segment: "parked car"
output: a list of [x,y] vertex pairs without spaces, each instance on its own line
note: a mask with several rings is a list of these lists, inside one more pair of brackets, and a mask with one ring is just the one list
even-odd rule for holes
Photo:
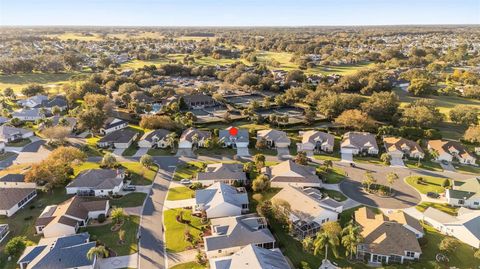
[[450,163],[448,161],[444,160],[442,160],[441,163],[445,165],[448,165]]
[[188,185],[192,183],[190,179],[188,179],[184,178],[186,179],[181,179],[180,182],[181,184]]
[[123,189],[123,191],[135,191],[136,189],[136,187],[134,186],[125,186],[121,189]]
[[439,196],[439,194],[435,192],[428,192],[426,193],[427,197],[434,198],[438,198]]

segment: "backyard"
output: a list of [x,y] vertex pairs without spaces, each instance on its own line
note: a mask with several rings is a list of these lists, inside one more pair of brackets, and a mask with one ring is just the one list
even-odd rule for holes
[[[166,247],[169,252],[180,252],[189,249],[193,247],[192,243],[184,237],[187,230],[192,237],[192,241],[200,242],[202,239],[203,228],[207,225],[202,224],[200,218],[191,215],[193,211],[182,209],[172,209],[164,211],[165,239],[166,237]],[[183,213],[183,219],[190,223],[181,223],[177,220],[177,216],[181,210]]]

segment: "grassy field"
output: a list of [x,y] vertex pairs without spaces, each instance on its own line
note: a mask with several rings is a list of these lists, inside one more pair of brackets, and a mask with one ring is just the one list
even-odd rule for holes
[[130,207],[135,207],[142,206],[144,201],[146,197],[146,193],[130,193],[118,199],[111,199],[109,204],[113,207],[119,207],[123,208]]
[[89,41],[101,41],[105,39],[101,36],[97,34],[91,33],[93,34],[88,35],[76,32],[64,32],[66,33],[59,34],[45,35],[48,37],[53,38],[57,38],[63,41],[70,40]]
[[195,194],[195,191],[187,187],[186,187],[180,186],[182,187],[176,187],[168,189],[167,200],[180,200],[193,198]]
[[[185,239],[185,231],[188,230],[193,237],[197,241],[201,240],[202,227],[206,225],[201,224],[201,219],[197,217],[191,216],[191,210],[176,209],[172,209],[164,211],[165,236],[166,238],[166,247],[169,252],[180,252],[186,250],[193,245]],[[183,218],[191,222],[189,224],[179,223],[176,218],[177,214],[182,210],[184,211]]]
[[[406,182],[410,185],[416,189],[421,193],[425,194],[428,192],[432,192],[441,193],[445,192],[445,189],[442,185],[443,181],[444,183],[445,178],[434,177],[428,176],[410,176],[405,179]],[[420,177],[424,181],[419,181]]]
[[61,93],[61,85],[68,82],[69,78],[73,76],[76,73],[59,73],[55,74],[51,73],[32,73],[30,74],[20,74],[4,75],[0,75],[0,89],[3,89],[9,87],[13,89],[17,94],[20,93],[21,89],[28,85],[33,83],[42,85],[47,88],[49,92],[54,93]]
[[314,155],[314,157],[315,159],[323,161],[328,160],[335,161],[339,161],[341,160],[340,156],[339,156],[336,154],[329,155],[325,155],[321,154],[323,155]]
[[424,212],[428,207],[432,207],[439,210],[451,215],[456,215],[458,210],[458,208],[453,207],[448,204],[444,204],[428,202],[423,202],[419,204],[416,207],[419,211]]

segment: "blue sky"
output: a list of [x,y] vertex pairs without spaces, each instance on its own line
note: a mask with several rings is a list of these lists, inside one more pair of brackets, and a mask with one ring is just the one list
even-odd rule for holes
[[292,26],[315,25],[387,25],[410,24],[480,24],[480,0],[316,0],[196,0],[0,0],[0,25],[121,25],[144,26]]

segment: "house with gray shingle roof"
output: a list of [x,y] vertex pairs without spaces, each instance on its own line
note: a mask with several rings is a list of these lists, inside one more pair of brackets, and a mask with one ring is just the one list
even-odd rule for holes
[[268,148],[287,148],[289,147],[291,142],[290,139],[284,131],[281,131],[273,129],[269,129],[265,130],[261,130],[257,131],[257,140],[265,139]]
[[321,187],[321,181],[317,175],[314,167],[310,166],[306,166],[298,164],[291,160],[287,160],[274,166],[261,168],[262,173],[266,175],[270,178],[271,186],[273,187],[282,188],[289,185],[299,187]]
[[128,127],[128,122],[124,120],[117,118],[112,117],[108,117],[105,121],[101,129],[100,128],[100,133],[104,135],[108,134],[115,131],[123,129],[127,127]]
[[170,146],[167,141],[167,136],[172,132],[168,130],[162,129],[156,129],[158,130],[153,130],[149,132],[146,132],[140,139],[138,143],[139,147],[146,148],[166,148]]
[[451,189],[446,190],[446,195],[447,202],[451,205],[455,206],[459,206],[473,208],[480,208],[480,177],[475,177],[477,178],[468,179],[464,181],[454,181]]
[[40,108],[42,105],[43,104],[48,101],[48,96],[39,94],[28,98],[17,101],[17,105],[18,104],[23,107],[28,108]]
[[0,126],[0,142],[11,143],[9,142],[14,142],[21,139],[25,139],[34,136],[34,132],[30,130],[21,128],[12,127],[12,126],[11,126],[4,125]]
[[205,143],[205,139],[206,140],[212,137],[211,133],[212,132],[199,130],[191,127],[185,130],[180,137],[179,142],[179,149],[191,149],[197,147],[204,147]]
[[211,185],[217,182],[220,182],[232,185],[236,182],[240,183],[245,184],[247,179],[244,171],[243,170],[243,165],[239,163],[217,163],[213,164],[208,164],[204,172],[197,173],[196,180],[206,186]]
[[107,134],[103,137],[97,142],[97,146],[103,148],[112,148],[125,149],[129,147],[135,141],[138,136],[138,132],[135,131],[130,129],[119,129],[121,130],[114,131]]
[[37,196],[36,188],[36,183],[12,182],[7,182],[3,181],[5,182],[0,182],[0,215],[9,217],[13,215],[27,204]]
[[330,134],[319,131],[312,130],[308,131],[302,131],[299,133],[302,138],[302,142],[297,144],[297,151],[304,151],[310,156],[314,154],[314,153],[325,152],[329,153],[333,152],[334,146],[334,136]]
[[40,240],[37,246],[28,246],[17,262],[21,269],[56,269],[73,268],[92,269],[96,268],[96,257],[91,260],[87,258],[87,254],[90,249],[96,246],[96,242],[89,242],[90,235],[87,233],[82,233],[80,234],[65,236],[54,238],[45,238]]
[[124,175],[123,171],[110,169],[89,169],[80,173],[74,180],[69,183],[66,187],[67,194],[76,194],[82,196],[105,196],[118,193],[122,189],[124,181]]
[[346,154],[358,155],[361,154],[376,155],[379,153],[379,149],[378,145],[376,141],[375,135],[365,132],[349,132],[343,135],[343,139],[341,145],[341,153]]
[[237,128],[238,132],[235,136],[230,133],[231,128],[236,128],[231,126],[224,130],[220,130],[219,133],[219,140],[223,143],[223,147],[229,147],[235,149],[237,149],[237,155],[240,156],[248,156],[250,155],[248,150],[249,140],[249,133],[247,129],[238,129]]
[[198,213],[205,212],[207,218],[214,218],[236,216],[248,212],[248,204],[249,206],[248,196],[244,187],[236,188],[220,182],[218,182],[205,189],[195,191],[195,201],[194,212]]
[[41,108],[24,108],[26,109],[21,109],[12,113],[12,118],[16,118],[20,120],[21,121],[35,121],[46,118],[48,112],[44,110]]
[[239,216],[211,219],[211,227],[212,235],[203,237],[205,250],[208,259],[231,255],[248,245],[253,244],[266,249],[272,249],[276,247],[274,235],[268,230],[266,219],[255,214],[248,214]]
[[285,257],[278,248],[272,249],[265,249],[251,244],[234,253],[233,255],[224,257],[216,258],[210,260],[210,269],[265,269],[267,268],[272,269],[289,269],[291,268]]

